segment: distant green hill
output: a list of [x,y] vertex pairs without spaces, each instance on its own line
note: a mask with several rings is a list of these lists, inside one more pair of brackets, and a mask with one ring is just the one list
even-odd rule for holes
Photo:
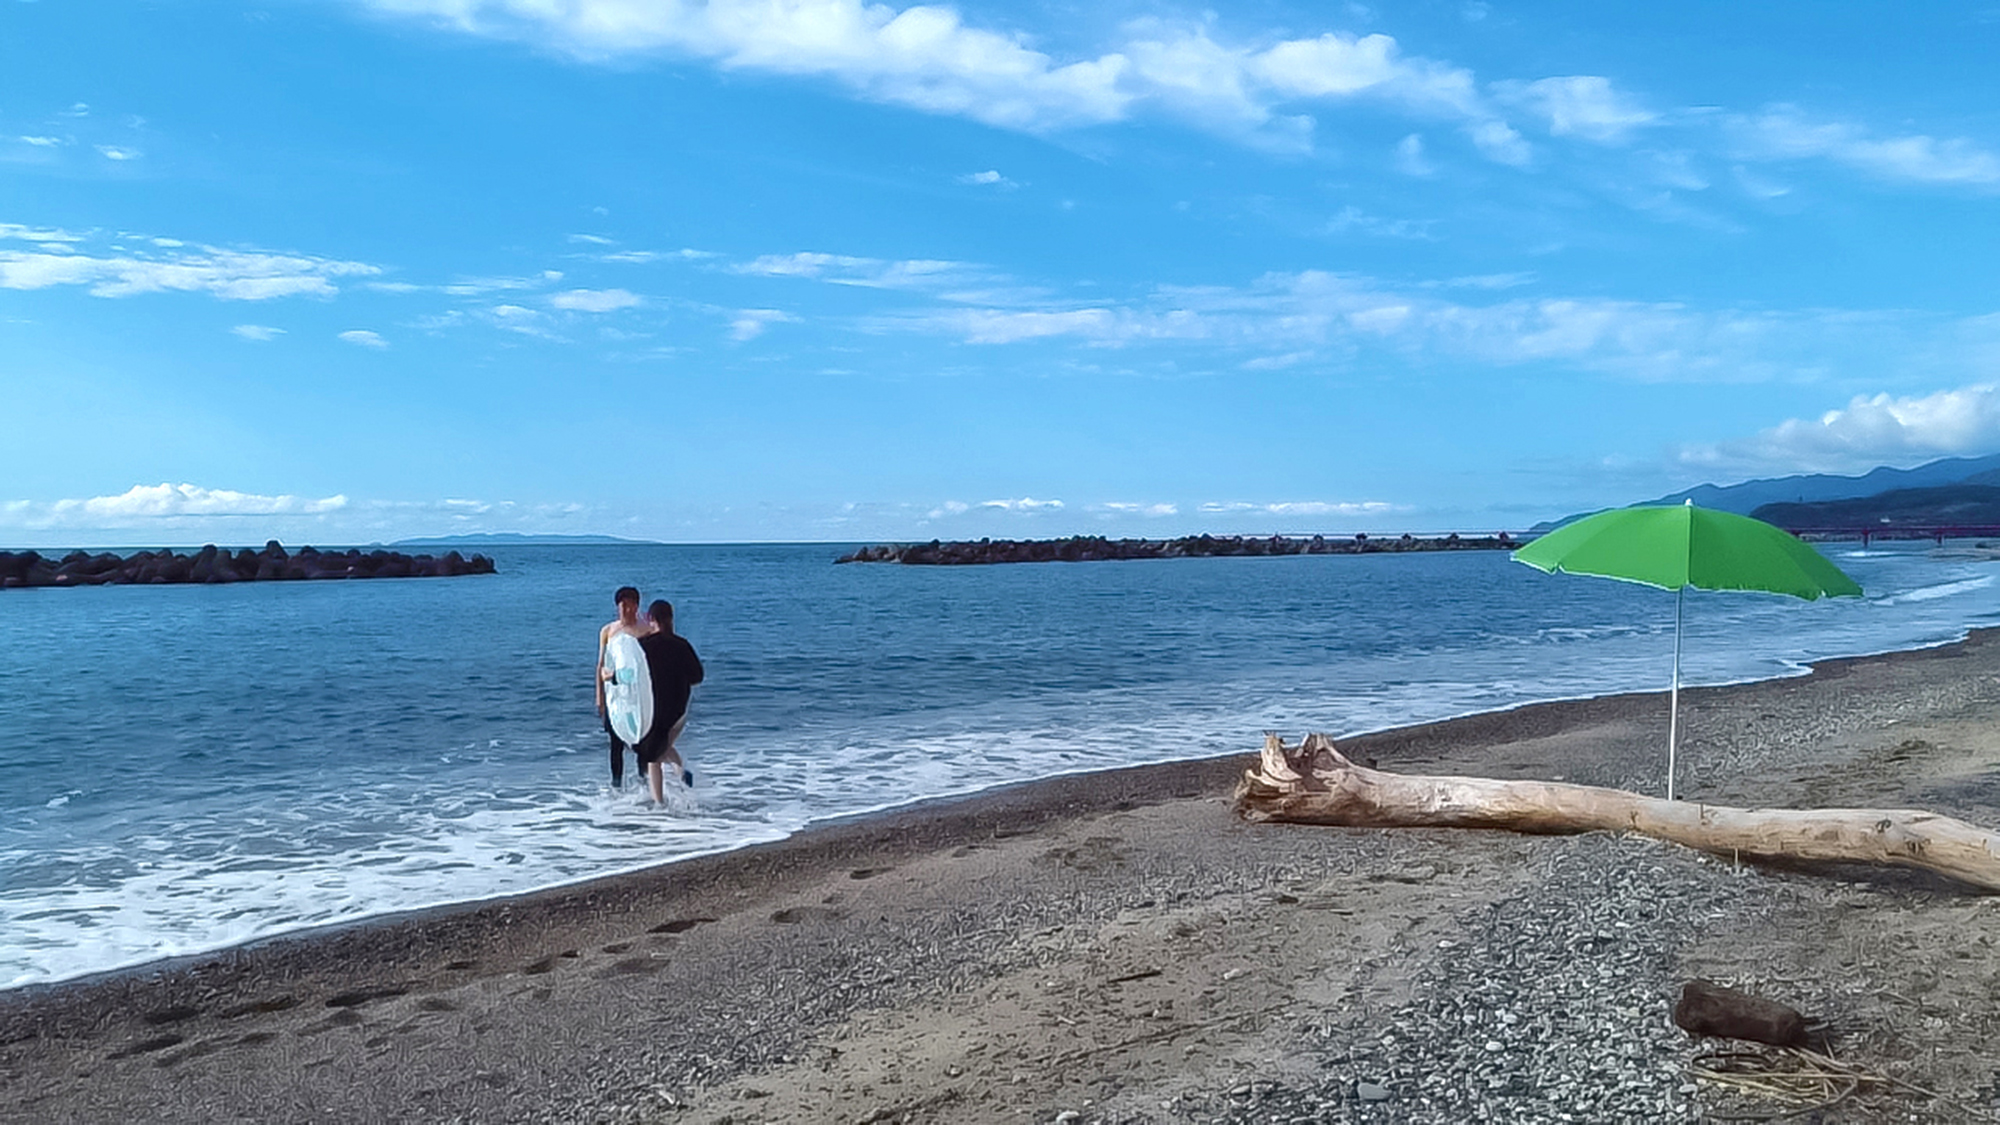
[[1755,518],[1786,528],[1881,526],[1887,528],[1899,526],[2000,525],[2000,486],[1967,483],[1925,488],[1897,489],[1866,497],[1803,503],[1787,502],[1765,504],[1749,513]]

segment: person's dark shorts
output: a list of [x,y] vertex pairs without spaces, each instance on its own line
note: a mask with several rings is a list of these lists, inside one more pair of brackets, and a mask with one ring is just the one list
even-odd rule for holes
[[642,765],[649,765],[664,758],[666,751],[685,726],[687,717],[685,713],[672,723],[666,724],[656,722],[648,733],[633,750]]

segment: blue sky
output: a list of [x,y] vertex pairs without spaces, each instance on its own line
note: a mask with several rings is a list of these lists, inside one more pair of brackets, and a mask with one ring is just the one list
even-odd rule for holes
[[513,530],[695,541],[1503,529],[1703,483],[2000,452],[2000,103],[1990,95],[2000,8],[1977,4],[1580,5],[1547,3],[862,5],[844,0],[299,0],[260,4],[0,3],[0,545],[365,542],[418,534]]

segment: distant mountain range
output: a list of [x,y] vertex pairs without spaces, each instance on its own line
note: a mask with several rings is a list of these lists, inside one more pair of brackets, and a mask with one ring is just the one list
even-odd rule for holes
[[510,532],[497,532],[402,539],[388,545],[397,548],[418,547],[451,548],[474,547],[549,545],[656,545],[651,541],[630,539],[605,535],[557,535]]
[[[1787,528],[1857,528],[1863,525],[1939,526],[2000,525],[2000,454],[1975,458],[1946,458],[1909,469],[1881,467],[1857,476],[1810,474],[1753,480],[1731,485],[1705,484],[1647,501],[1643,505],[1671,505],[1691,500],[1699,506],[1747,515]],[[1529,529],[1538,535],[1593,513],[1585,511]]]
[[1857,477],[1816,474],[1754,480],[1727,486],[1706,484],[1646,502],[1654,505],[1677,504],[1691,498],[1698,506],[1749,515],[1768,505],[1782,504],[1803,505],[1864,499],[1898,491],[1931,489],[1955,485],[2000,486],[2000,455],[1975,458],[1947,458],[1909,469],[1878,468]]

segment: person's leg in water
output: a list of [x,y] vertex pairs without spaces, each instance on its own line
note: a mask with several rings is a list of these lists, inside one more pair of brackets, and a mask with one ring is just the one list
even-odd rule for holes
[[686,768],[674,744],[685,727],[686,719],[684,715],[663,732],[656,729],[650,737],[656,740],[657,755],[645,763],[647,780],[653,801],[657,804],[664,804],[664,779],[668,762],[685,785],[692,787],[692,775]]
[[609,760],[612,788],[617,789],[622,788],[625,745],[612,730],[606,714],[603,718],[603,725],[609,741]]
[[676,742],[687,724],[687,716],[685,713],[669,728],[666,739],[666,747],[662,756],[662,762],[671,761],[674,773],[678,775],[684,784],[690,788],[693,784],[692,772],[686,769],[684,761],[678,752]]

